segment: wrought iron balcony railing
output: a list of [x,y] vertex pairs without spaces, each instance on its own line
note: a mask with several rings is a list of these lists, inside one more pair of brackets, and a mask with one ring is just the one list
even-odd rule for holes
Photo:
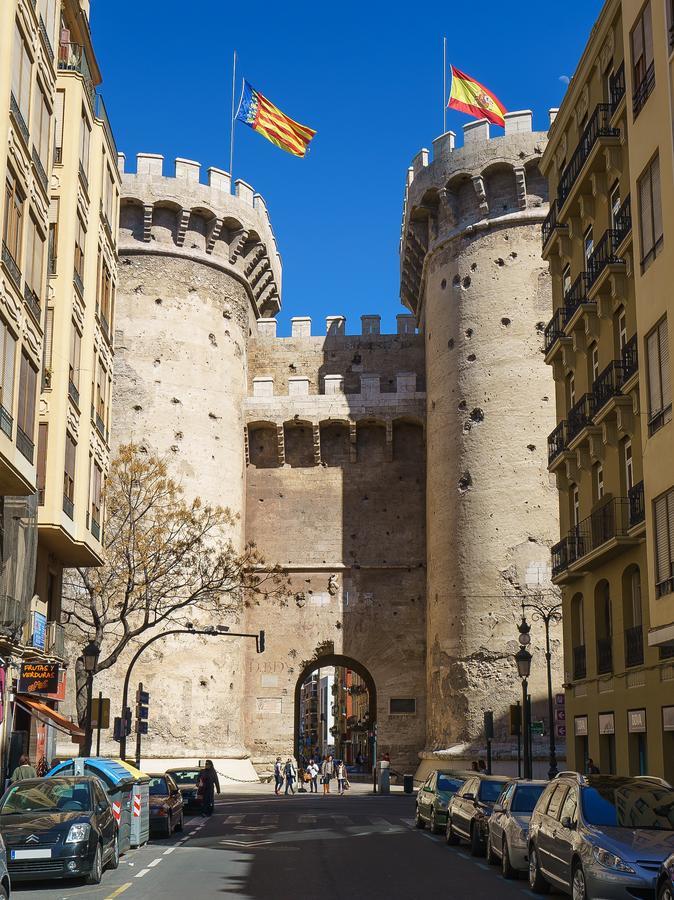
[[582,679],[586,677],[587,673],[586,656],[586,649],[585,645],[573,646],[573,676],[574,680]]
[[544,221],[542,227],[542,245],[544,249],[557,227],[567,227],[565,226],[558,226],[558,202],[556,198],[553,198],[550,203],[550,207],[549,212]]
[[65,494],[63,496],[63,510],[70,519],[74,519],[74,505],[73,500]]
[[629,194],[614,217],[614,227],[616,234],[617,245],[623,242],[632,229],[631,202],[631,197]]
[[636,119],[655,86],[655,66],[653,61],[648,68],[640,83],[635,87],[633,95],[633,114]]
[[638,524],[645,521],[645,511],[644,484],[643,480],[632,486],[628,491],[629,511],[629,527],[631,528]]
[[27,434],[23,431],[21,427],[17,425],[17,429],[16,442],[17,448],[28,461],[33,465],[34,457],[34,443]]
[[644,661],[643,626],[638,625],[625,630],[625,661],[626,667],[630,667],[642,665]]
[[96,106],[95,111],[96,117],[102,121],[103,123],[104,130],[107,136],[113,152],[113,160],[117,161],[117,147],[112,130],[103,98],[100,94],[96,94]]
[[13,418],[10,413],[6,410],[4,406],[0,405],[0,429],[8,438],[12,439]]
[[53,62],[54,58],[54,50],[42,17],[40,14],[39,21],[39,28],[40,36],[43,42],[44,47],[49,59]]
[[32,289],[25,281],[23,290],[25,303],[35,320],[39,323],[41,323],[41,305],[40,300],[36,293]]
[[58,70],[78,72],[83,77],[85,89],[93,109],[95,102],[95,89],[85,49],[82,45],[71,43],[61,43],[59,46],[58,57]]
[[92,534],[96,540],[100,540],[100,525],[98,521],[91,516],[91,524],[90,528]]
[[89,187],[89,182],[87,173],[85,170],[83,162],[80,159],[79,166],[79,176],[85,190],[88,195]]
[[2,261],[7,269],[16,288],[20,291],[21,287],[21,271],[11,251],[3,240],[2,247]]
[[68,388],[68,394],[70,398],[79,409],[80,397],[79,390],[73,382],[69,379]]
[[596,415],[610,399],[616,396],[620,396],[622,392],[622,386],[626,379],[624,362],[613,359],[608,365],[600,374],[593,383],[592,392],[594,399],[594,415]]
[[586,427],[591,426],[595,412],[595,404],[594,395],[590,393],[585,393],[570,410],[567,417],[567,438],[570,443]]
[[567,319],[566,312],[564,307],[559,307],[554,313],[551,319],[545,328],[544,333],[544,350],[547,355],[557,339],[563,336],[564,332],[564,326]]
[[565,323],[565,325],[579,306],[589,302],[587,298],[588,286],[588,278],[587,273],[581,272],[566,293],[564,297],[564,305],[567,317]]
[[587,288],[590,289],[595,283],[608,265],[620,264],[624,264],[625,261],[617,255],[616,251],[621,242],[621,239],[617,230],[613,229],[609,229],[604,234],[595,248],[588,261],[587,282]]
[[27,147],[29,143],[29,130],[18,103],[12,91],[10,94],[10,113]]
[[81,297],[84,298],[84,287],[83,280],[79,272],[75,269],[73,273],[73,282]]
[[610,104],[598,104],[585,128],[575,151],[561,176],[558,189],[558,197],[560,205],[564,204],[570,193],[584,165],[598,140],[603,137],[614,137],[619,135],[619,129],[610,127],[610,121],[612,109]]
[[105,440],[106,437],[104,420],[97,411],[95,414],[95,422],[96,428],[100,436]]
[[612,645],[612,637],[597,638],[597,674],[610,674],[613,670]]
[[560,422],[548,437],[548,465],[551,465],[554,460],[566,449],[567,443],[567,423],[565,420]]
[[39,155],[36,148],[33,146],[31,155],[34,168],[36,173],[45,193],[48,193],[49,187],[49,180]]
[[637,335],[635,334],[627,342],[623,348],[622,353],[622,360],[624,371],[624,377],[627,381],[638,369],[638,346]]
[[608,501],[571,529],[566,537],[552,547],[552,567],[553,577],[561,574],[571,565],[601,547],[612,539],[620,537],[628,537],[628,530],[631,526],[630,519],[630,499],[619,496]]
[[624,63],[621,64],[617,71],[611,75],[609,86],[610,90],[611,108],[612,114],[615,112],[626,92],[625,75]]

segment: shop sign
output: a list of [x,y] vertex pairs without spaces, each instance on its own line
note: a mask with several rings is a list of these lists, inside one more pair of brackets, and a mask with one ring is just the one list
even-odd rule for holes
[[646,733],[646,712],[644,708],[640,710],[632,710],[628,711],[628,733]]
[[17,693],[32,694],[46,694],[55,693],[58,689],[59,685],[60,665],[56,663],[26,662],[21,664],[17,688]]
[[663,707],[662,714],[663,712],[663,730],[666,732],[674,732],[674,706],[667,707]]
[[613,713],[607,713],[605,714],[599,714],[599,731],[601,735],[615,735],[615,718]]
[[32,646],[44,650],[46,639],[47,616],[37,611],[33,611],[32,636]]
[[66,678],[67,674],[65,669],[61,669],[59,676],[58,687],[56,691],[57,692],[45,694],[49,698],[58,701],[64,701],[66,697]]
[[576,736],[588,736],[588,720],[587,716],[577,716],[574,721],[574,732]]

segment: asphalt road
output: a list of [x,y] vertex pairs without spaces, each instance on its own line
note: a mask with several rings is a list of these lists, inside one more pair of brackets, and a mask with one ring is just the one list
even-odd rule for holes
[[17,884],[12,894],[19,900],[54,900],[62,898],[90,898],[94,900],[170,900],[186,897],[195,900],[409,900],[449,895],[454,900],[506,900],[531,896],[525,881],[508,882],[484,860],[471,858],[466,847],[447,847],[443,839],[413,827],[414,798],[397,793],[384,797],[353,791],[342,798],[305,795],[276,798],[266,785],[245,794],[221,796],[212,817],[187,819],[184,833],[168,839],[153,839],[148,845],[123,856],[118,870],[105,872],[102,884],[96,888],[63,882]]

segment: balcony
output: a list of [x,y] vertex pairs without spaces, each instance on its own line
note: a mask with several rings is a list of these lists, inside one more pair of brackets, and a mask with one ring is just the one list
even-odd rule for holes
[[26,281],[23,292],[25,302],[31,314],[38,324],[41,324],[41,306],[39,298]]
[[48,195],[49,189],[49,181],[40,157],[35,147],[33,147],[31,156],[34,168],[39,181],[42,186],[44,193]]
[[590,303],[587,296],[588,292],[587,280],[588,282],[588,277],[586,273],[582,271],[564,296],[564,305],[566,309],[566,318],[565,325],[568,323],[577,309],[582,305]]
[[648,429],[649,437],[652,436],[666,424],[672,420],[672,405],[671,403],[657,411],[651,411],[648,423]]
[[550,467],[557,458],[566,450],[567,442],[567,422],[562,420],[548,437],[548,466]]
[[641,81],[634,90],[633,97],[633,115],[635,119],[638,116],[655,86],[655,69],[654,62],[652,62]]
[[574,680],[582,679],[586,677],[587,673],[586,656],[586,647],[583,645],[573,646],[573,676]]
[[65,630],[63,626],[56,622],[47,622],[46,638],[44,650],[47,655],[56,657],[60,659],[65,659]]
[[594,382],[592,389],[592,395],[594,399],[594,416],[597,416],[602,408],[613,398],[622,395],[622,385],[626,382],[625,366],[622,361],[612,360],[609,364],[600,374]]
[[23,603],[17,599],[7,594],[0,594],[0,636],[16,641],[23,630],[27,616],[25,607]]
[[551,548],[552,563],[552,575],[554,577],[564,572],[569,566],[571,559],[570,546],[568,538],[564,538]]
[[18,104],[13,93],[10,93],[10,113],[27,147],[29,143],[29,131]]
[[613,669],[612,648],[612,637],[597,638],[597,673],[599,675],[612,673]]
[[108,344],[112,344],[110,328],[107,318],[101,312],[100,317],[100,324],[102,332]]
[[625,497],[617,497],[607,501],[570,530],[567,536],[552,548],[552,569],[553,579],[565,574],[572,575],[583,574],[596,560],[618,552],[623,546],[638,543],[642,538],[628,533],[632,525],[630,518],[630,500]]
[[566,233],[568,230],[567,226],[561,225],[558,221],[558,202],[555,197],[550,204],[550,209],[548,214],[542,225],[542,248],[544,250],[556,229],[563,229]]
[[644,661],[643,626],[639,625],[626,629],[624,634],[625,640],[625,663],[626,667],[630,667],[642,665]]
[[75,269],[73,273],[73,283],[83,300],[84,298],[84,286],[83,282],[82,277],[79,272]]
[[625,95],[626,89],[624,63],[621,64],[617,71],[611,75],[609,87],[610,88],[611,110],[613,116]]
[[622,361],[624,373],[624,379],[626,383],[638,370],[638,344],[636,333],[624,346],[622,350]]
[[118,153],[116,144],[105,105],[105,104],[101,95],[97,93],[95,108],[96,117],[102,121],[104,129],[109,141],[112,152],[112,159],[116,162]]
[[63,510],[68,517],[72,520],[74,520],[74,505],[73,500],[69,498],[65,493],[63,496]]
[[34,443],[22,429],[17,424],[16,447],[28,461],[32,466],[34,459]]
[[21,272],[18,265],[15,260],[13,254],[3,240],[2,247],[2,261],[6,268],[17,290],[21,291]]
[[629,512],[629,529],[645,521],[644,481],[642,480],[628,490]]
[[97,411],[95,414],[95,422],[96,428],[99,434],[103,440],[106,440],[105,424],[103,419]]
[[78,409],[79,408],[80,398],[79,390],[73,382],[69,379],[68,388],[68,393],[69,397]]
[[13,420],[11,415],[4,407],[0,405],[0,430],[11,440],[12,436]]
[[83,77],[85,90],[88,96],[93,110],[95,103],[95,89],[85,50],[82,45],[71,43],[61,43],[59,46],[58,57],[58,70],[65,71],[77,72]]
[[42,17],[40,14],[39,21],[39,30],[41,39],[46,53],[50,61],[53,63],[54,57],[54,50]]
[[98,521],[91,516],[91,524],[90,529],[92,534],[96,540],[100,541],[100,525]]
[[81,160],[79,163],[79,177],[82,184],[88,196],[89,190],[89,184],[88,177],[83,164]]
[[564,326],[567,318],[565,307],[561,306],[555,311],[551,319],[545,328],[544,333],[544,351],[546,356],[559,338],[564,336]]
[[601,138],[619,137],[619,129],[610,127],[610,118],[612,113],[611,104],[598,104],[581,137],[578,146],[561,176],[558,189],[558,200],[561,208],[567,199],[594,147]]
[[590,393],[585,393],[580,399],[571,409],[568,414],[567,421],[567,437],[569,444],[582,432],[584,428],[592,426],[595,409],[595,405],[594,395]]
[[624,266],[626,261],[617,255],[617,249],[621,242],[617,229],[609,229],[604,234],[588,260],[587,283],[587,291],[591,290],[607,267],[613,265],[617,265]]
[[631,233],[632,227],[631,204],[631,197],[629,194],[615,216],[614,223],[614,229],[616,233],[617,246],[620,246]]

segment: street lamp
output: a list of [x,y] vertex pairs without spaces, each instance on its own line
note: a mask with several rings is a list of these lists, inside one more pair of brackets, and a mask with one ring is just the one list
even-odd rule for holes
[[92,734],[92,705],[93,679],[96,669],[97,663],[100,653],[100,647],[93,639],[83,648],[82,657],[87,680],[86,717],[85,738],[83,748],[83,755],[87,756],[91,754]]
[[549,725],[549,764],[548,776],[551,781],[558,773],[556,754],[555,730],[552,687],[550,629],[551,624],[557,625],[562,621],[561,604],[557,603],[547,607],[541,603],[530,602],[523,605],[523,617],[525,608],[533,610],[532,619],[542,621],[545,627],[547,680]]
[[524,778],[529,779],[533,778],[531,753],[528,688],[528,680],[531,669],[532,654],[526,648],[531,643],[530,627],[523,614],[522,620],[518,628],[520,649],[514,656],[519,676],[522,681],[522,691],[523,695],[522,708],[522,728],[524,747]]

